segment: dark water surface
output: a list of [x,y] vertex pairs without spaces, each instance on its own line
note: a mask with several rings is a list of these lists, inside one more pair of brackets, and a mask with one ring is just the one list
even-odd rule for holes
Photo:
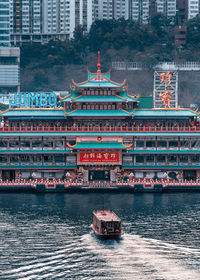
[[[147,280],[195,280],[200,279],[200,193],[143,194],[35,194],[11,194],[0,194],[0,279],[90,279],[109,279],[119,280],[124,279]],[[125,235],[118,241],[104,241],[97,239],[91,231],[92,210],[102,208],[102,197],[104,197],[105,208],[112,209],[122,218]]]

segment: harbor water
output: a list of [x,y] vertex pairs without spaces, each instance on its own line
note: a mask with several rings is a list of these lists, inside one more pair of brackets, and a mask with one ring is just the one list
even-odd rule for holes
[[[2,193],[0,199],[0,280],[17,279],[76,279],[99,280],[103,279],[124,280],[128,279],[141,280],[193,280],[200,279],[200,193],[136,194],[105,193],[48,194]],[[105,209],[111,209],[122,219],[124,235],[120,240],[100,240],[91,232],[92,210],[102,208],[102,200],[104,200]]]

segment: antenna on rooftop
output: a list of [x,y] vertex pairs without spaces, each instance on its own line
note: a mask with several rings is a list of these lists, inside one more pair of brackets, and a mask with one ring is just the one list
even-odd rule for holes
[[98,69],[97,73],[100,74],[101,73],[101,69],[100,58],[100,51],[98,51],[98,62],[97,67]]

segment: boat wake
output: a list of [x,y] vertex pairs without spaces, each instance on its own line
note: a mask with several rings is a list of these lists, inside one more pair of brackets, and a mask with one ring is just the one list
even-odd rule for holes
[[153,280],[157,279],[172,280],[180,280],[185,279],[190,280],[199,279],[198,267],[193,267],[190,261],[190,254],[193,260],[197,258],[197,264],[200,257],[200,251],[196,249],[166,243],[158,240],[143,238],[137,235],[133,235],[125,234],[123,238],[119,241],[113,240],[110,241],[100,240],[95,237],[91,234],[83,237],[83,242],[88,249],[89,250],[99,255],[106,263],[107,269],[112,271],[113,277],[112,279],[122,279]]
[[[68,235],[65,243],[63,235],[63,243],[55,243],[55,240],[50,240],[45,243],[43,239],[29,239],[29,247],[24,247],[19,251],[8,251],[13,247],[4,248],[2,256],[0,258],[1,264],[5,269],[0,271],[0,279],[3,280],[13,279],[17,280],[46,279],[58,279],[103,280],[107,279],[120,280],[147,280],[186,280],[193,280],[199,278],[199,267],[200,251],[196,249],[177,245],[153,239],[144,238],[137,235],[124,234],[122,238],[118,240],[102,240],[97,238],[93,231],[89,234],[85,234],[81,236]],[[9,238],[9,242],[14,245],[17,240]],[[63,234],[67,232],[63,230]],[[20,245],[18,243],[16,248]]]

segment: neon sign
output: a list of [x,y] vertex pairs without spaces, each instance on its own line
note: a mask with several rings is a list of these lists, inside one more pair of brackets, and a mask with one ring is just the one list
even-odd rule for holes
[[171,90],[168,90],[168,88],[171,84],[172,83],[171,79],[173,75],[169,70],[167,73],[164,72],[160,74],[160,84],[164,83],[166,79],[166,83],[164,92],[160,92],[160,94],[159,95],[164,106],[164,108],[171,108],[170,103],[171,97],[172,99],[172,94],[175,92]]
[[57,97],[55,93],[43,93],[45,92],[39,93],[30,92],[28,93],[23,93],[19,92],[14,94],[14,98],[13,100],[9,100],[9,104],[11,107],[16,106],[24,107],[25,106],[30,107],[34,106],[43,107],[50,106],[52,107],[56,105],[57,101]]

